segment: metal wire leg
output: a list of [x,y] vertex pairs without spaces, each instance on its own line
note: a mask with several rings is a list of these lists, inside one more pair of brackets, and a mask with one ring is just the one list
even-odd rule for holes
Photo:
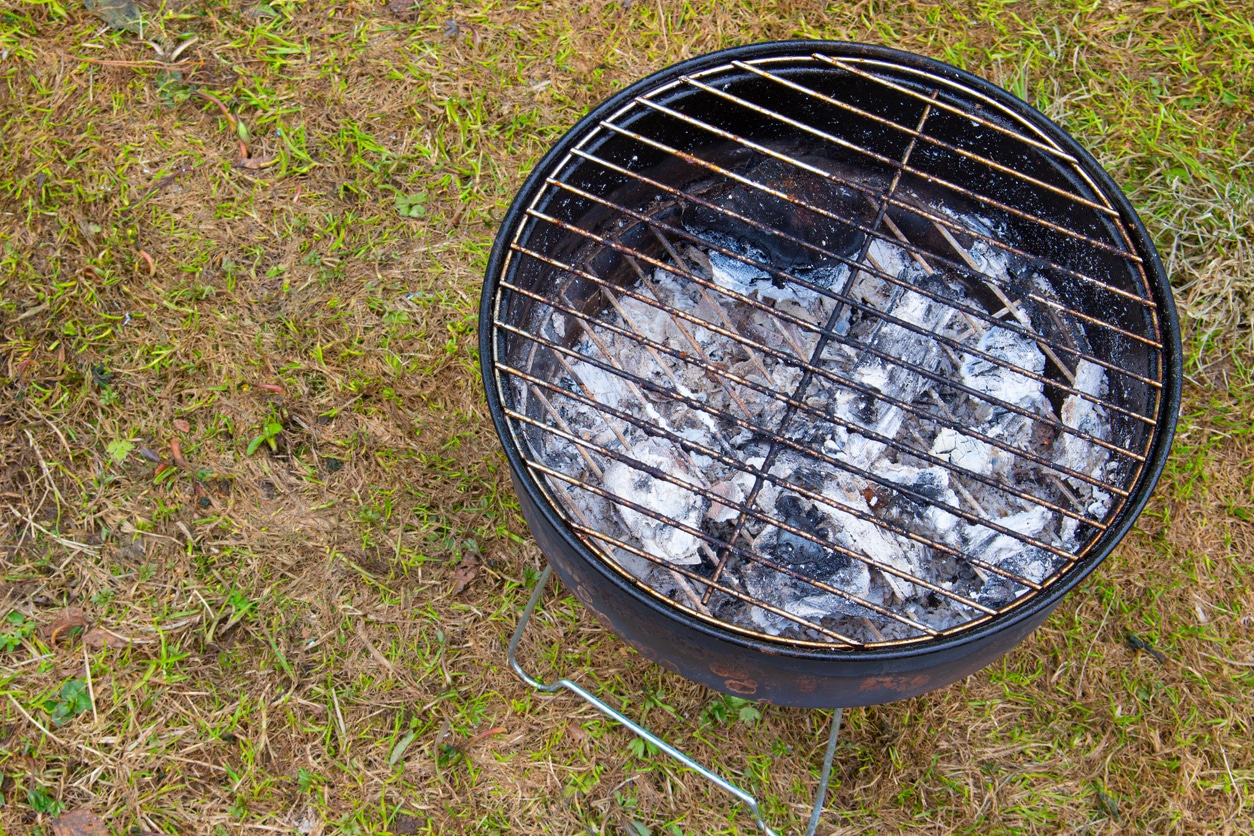
[[830,724],[828,744],[826,750],[820,781],[816,792],[814,805],[805,836],[814,836],[825,801],[836,747],[839,739],[839,734],[843,716],[843,707],[834,710]]
[[[510,667],[521,680],[532,688],[545,693],[554,693],[563,689],[571,691],[601,712],[733,796],[747,806],[760,830],[768,836],[780,836],[766,824],[757,801],[752,795],[701,765],[687,755],[605,703],[573,681],[564,678],[551,683],[542,683],[524,672],[517,659],[517,650],[525,630],[554,570],[550,564],[543,571],[522,614],[508,647],[507,657]],[[843,711],[838,708],[833,715],[826,752],[813,810],[805,836],[811,836],[815,833],[826,795]]]

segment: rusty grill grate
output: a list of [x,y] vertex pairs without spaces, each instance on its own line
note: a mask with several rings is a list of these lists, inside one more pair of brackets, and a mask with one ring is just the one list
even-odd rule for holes
[[1075,158],[1010,110],[949,78],[878,60],[815,54],[730,63],[650,89],[599,123],[556,163],[516,229],[495,296],[493,373],[512,437],[534,479],[586,546],[643,591],[694,617],[761,640],[813,647],[872,647],[923,641],[971,628],[1023,604],[1073,571],[1113,527],[1145,471],[1163,398],[1163,337],[1146,270],[1124,219]]

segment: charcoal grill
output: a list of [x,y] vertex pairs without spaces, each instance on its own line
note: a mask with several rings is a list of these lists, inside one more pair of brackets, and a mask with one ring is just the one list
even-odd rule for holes
[[[903,52],[849,43],[785,42],[727,50],[673,66],[619,93],[580,121],[534,169],[503,222],[487,268],[481,311],[481,353],[487,396],[525,517],[549,562],[510,647],[510,664],[532,686],[571,689],[747,802],[765,830],[753,798],[697,765],[569,680],[542,686],[516,662],[517,643],[551,571],[605,624],[652,661],[719,691],[781,705],[842,709],[914,696],[974,673],[1022,640],[1116,546],[1146,502],[1170,449],[1182,379],[1178,324],[1167,278],[1144,228],[1122,193],[1085,149],[1039,113],[998,87],[950,66]],[[835,718],[823,774],[824,788],[840,719]]]

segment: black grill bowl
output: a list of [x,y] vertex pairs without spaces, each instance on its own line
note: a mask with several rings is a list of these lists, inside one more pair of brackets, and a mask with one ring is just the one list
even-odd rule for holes
[[[489,407],[502,442],[524,517],[539,545],[565,585],[610,629],[659,665],[722,692],[781,705],[834,708],[875,704],[918,695],[975,673],[1019,643],[1116,547],[1146,503],[1168,454],[1179,404],[1181,369],[1179,327],[1167,277],[1144,227],[1118,187],[1084,149],[1036,110],[986,81],[931,59],[880,47],[836,42],[780,42],[731,49],[678,64],[633,85],[596,108],[573,127],[535,167],[502,222],[487,268],[480,313],[481,363]],[[906,202],[936,195],[938,178],[973,190],[989,204],[1010,208],[998,215],[1008,238],[1040,260],[1056,303],[1111,325],[1085,329],[1086,350],[1129,375],[1112,375],[1109,403],[1149,420],[1121,422],[1111,440],[1142,453],[1112,476],[1128,494],[1076,551],[1072,563],[1032,595],[966,627],[915,641],[840,647],[771,638],[702,618],[652,593],[587,543],[530,461],[531,432],[508,414],[513,396],[504,368],[525,368],[538,378],[559,375],[554,362],[529,363],[525,332],[541,313],[555,280],[551,267],[522,249],[580,269],[623,288],[634,280],[619,251],[576,231],[591,231],[652,258],[666,257],[640,217],[622,216],[617,206],[648,215],[657,204],[658,184],[690,194],[718,194],[721,187],[710,169],[638,140],[650,138],[732,172],[765,150],[882,191],[894,186]],[[843,257],[857,254],[866,236],[779,201],[724,201],[750,222],[731,221],[727,233],[765,252],[781,270],[793,270],[815,245]],[[805,181],[793,195],[842,215],[858,212],[857,190]],[[943,247],[928,225],[898,206],[901,230],[924,248]],[[596,312],[596,285],[574,283],[564,298],[575,309]],[[709,87],[731,92],[796,122],[751,113],[710,93]],[[912,125],[927,107],[927,143],[874,117]],[[704,211],[701,205],[682,201],[656,217],[669,222]],[[819,134],[827,129],[875,154],[848,152]],[[838,97],[873,117],[834,111],[823,95]],[[971,209],[971,197],[947,192],[955,211]],[[788,83],[762,80],[763,68]],[[763,235],[757,222],[785,233]],[[612,165],[595,165],[580,154],[590,154]],[[651,186],[622,172],[643,173]],[[638,106],[642,95],[659,107]],[[903,154],[912,165],[898,171]]]

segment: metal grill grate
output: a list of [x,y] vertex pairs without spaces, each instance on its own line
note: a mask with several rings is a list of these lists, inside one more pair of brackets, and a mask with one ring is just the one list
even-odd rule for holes
[[650,89],[598,124],[552,170],[517,228],[495,292],[493,371],[510,432],[535,480],[586,546],[644,591],[702,620],[764,640],[811,647],[868,647],[922,641],[968,629],[1023,604],[1071,572],[1119,518],[1145,469],[1162,404],[1163,338],[1148,275],[1120,214],[1073,156],[1004,106],[948,78],[878,60],[815,54],[730,63]]

